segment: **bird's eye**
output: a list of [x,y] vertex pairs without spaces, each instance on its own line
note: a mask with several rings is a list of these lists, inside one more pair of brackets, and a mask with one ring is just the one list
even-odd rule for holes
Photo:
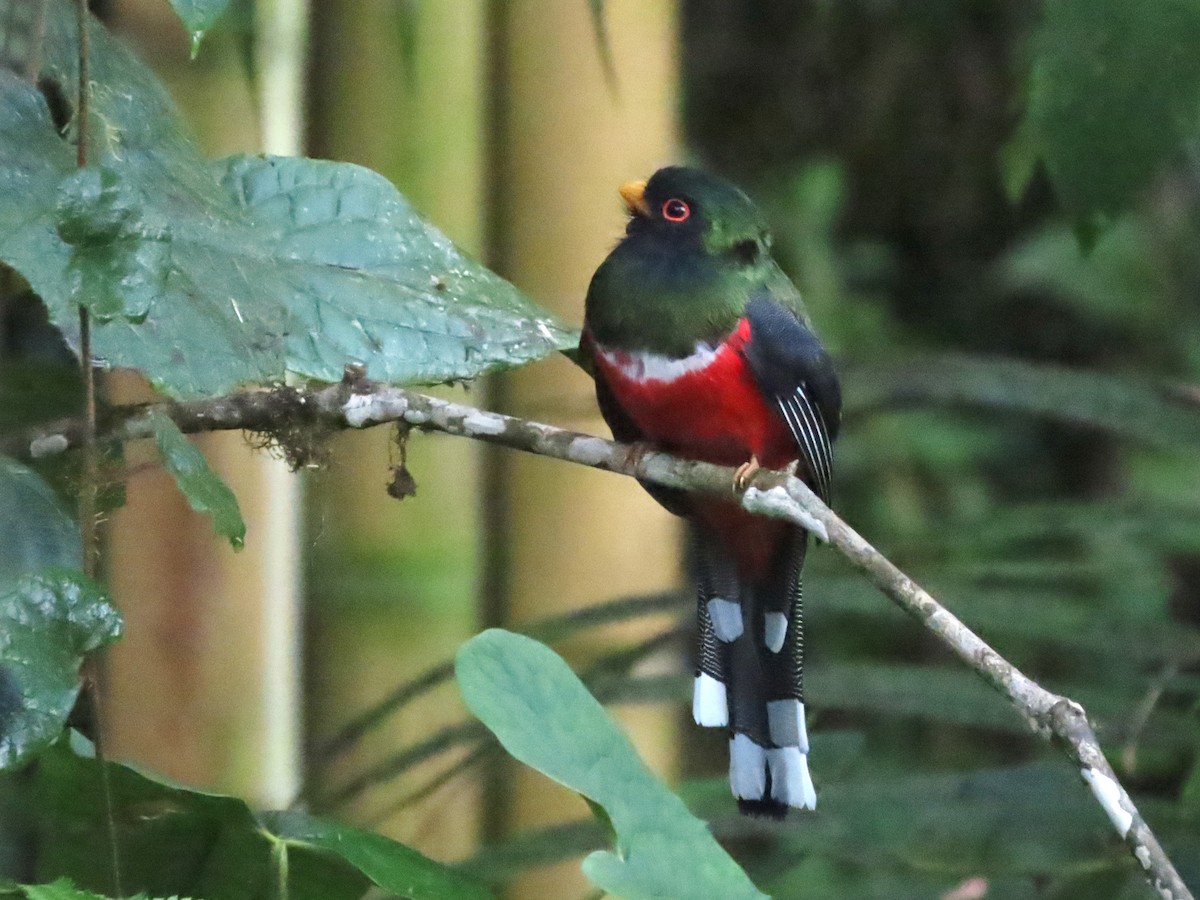
[[662,207],[662,215],[665,220],[675,223],[680,223],[688,219],[692,211],[687,202],[677,198],[673,198],[665,201]]

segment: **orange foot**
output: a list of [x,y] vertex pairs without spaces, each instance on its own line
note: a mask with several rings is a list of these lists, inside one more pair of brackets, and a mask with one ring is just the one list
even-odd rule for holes
[[737,468],[734,474],[733,483],[734,488],[739,491],[745,491],[754,475],[758,472],[761,467],[756,457],[752,455],[751,459]]

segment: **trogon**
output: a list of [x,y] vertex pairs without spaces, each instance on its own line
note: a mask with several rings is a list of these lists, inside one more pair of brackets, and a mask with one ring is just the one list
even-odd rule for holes
[[827,503],[832,473],[831,447],[841,422],[841,393],[833,363],[814,332],[797,289],[771,257],[771,237],[760,212],[742,191],[721,179],[689,167],[668,167],[619,189],[630,215],[624,236],[596,271],[587,294],[580,355],[591,364],[599,407],[617,440],[738,469],[729,500],[645,485],[659,503],[687,520],[698,566],[698,650],[692,712],[698,725],[729,729],[730,784],[742,812],[780,817],[791,807],[815,809],[815,791],[809,771],[803,687],[804,651],[802,572],[807,546],[807,532],[792,523],[755,516],[742,510],[732,491],[743,489],[756,469],[791,467]]

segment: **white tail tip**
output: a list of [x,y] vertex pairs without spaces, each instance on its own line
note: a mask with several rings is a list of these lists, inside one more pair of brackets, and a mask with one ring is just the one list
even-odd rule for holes
[[753,800],[763,800],[766,788],[766,751],[745,734],[736,733],[730,741],[730,783],[733,795],[738,799]]
[[706,673],[702,672],[695,678],[693,696],[693,717],[696,724],[705,727],[726,727],[729,720],[728,713],[727,690],[724,684]]
[[766,752],[767,762],[771,775],[771,795],[774,800],[792,807],[812,810],[816,810],[816,794],[809,770],[807,756],[796,747],[772,748]]

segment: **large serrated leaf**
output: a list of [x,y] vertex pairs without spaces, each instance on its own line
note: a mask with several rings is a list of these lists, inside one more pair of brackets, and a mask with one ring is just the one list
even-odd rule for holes
[[119,637],[122,619],[101,588],[82,574],[64,569],[48,569],[35,573],[0,577],[0,770],[16,767],[57,739],[75,701],[79,686],[78,670],[84,655]]
[[218,534],[228,539],[235,548],[243,547],[246,529],[236,497],[233,492],[211,468],[199,449],[184,436],[175,423],[164,413],[157,411],[148,416],[165,469],[171,474],[193,510],[212,517],[214,529]]
[[736,864],[715,841],[704,823],[692,816],[683,803],[647,770],[627,738],[559,656],[535,640],[493,628],[463,645],[456,658],[456,674],[465,702],[513,756],[602,806],[617,835],[617,852],[597,851],[584,859],[583,871],[599,888],[629,900],[664,897],[693,898],[763,898]]
[[1135,0],[1054,0],[1045,5],[1045,19],[1035,38],[1025,136],[1034,141],[1065,204],[1085,221],[1097,215],[1122,212],[1172,158],[1181,158],[1200,127],[1200,5],[1194,0],[1158,0],[1148,4]]
[[[245,384],[281,382],[288,370],[327,382],[340,378],[346,363],[360,362],[377,381],[430,383],[471,378],[489,370],[530,361],[571,345],[575,336],[499,278],[455,250],[447,239],[420,221],[386,179],[355,166],[298,159],[237,158],[218,165],[218,176],[184,135],[169,101],[151,74],[100,27],[91,29],[93,92],[88,172],[76,172],[74,149],[59,133],[40,91],[10,72],[0,72],[0,258],[23,275],[46,304],[53,322],[77,348],[78,304],[94,308],[93,351],[103,365],[141,369],[160,390],[181,398],[225,393]],[[67,94],[76,79],[74,13],[65,0],[51,0],[43,72]]]
[[375,381],[432,383],[469,378],[491,369],[524,363],[574,345],[578,339],[498,276],[459,252],[443,234],[422,221],[390,182],[374,172],[354,165],[295,158],[236,156],[218,164],[224,185],[245,207],[258,228],[258,240],[280,263],[289,287],[291,317],[287,345],[289,369],[304,376],[325,381],[340,379],[347,361],[361,363]]
[[165,222],[155,222],[151,199],[138,191],[137,186],[107,167],[82,168],[61,182],[55,211],[57,235],[71,248],[66,272],[70,290],[100,323],[119,317],[135,323],[144,320],[156,299],[166,291],[171,265],[171,247]]
[[[174,895],[249,900],[275,900],[282,895],[294,900],[358,900],[373,883],[392,896],[426,900],[481,900],[491,895],[477,882],[384,837],[309,817],[299,812],[257,815],[238,798],[186,789],[153,778],[124,765],[108,763],[108,774],[120,837],[121,871],[125,888],[157,897]],[[103,815],[103,800],[94,762],[83,745],[73,750],[64,740],[42,755],[33,791],[43,821],[37,872],[44,880],[65,877],[88,889],[105,890],[109,877],[108,848],[92,838]],[[281,860],[286,858],[287,886],[280,886]]]
[[[105,365],[138,368],[159,388],[178,397],[227,392],[243,384],[277,381],[284,377],[284,305],[272,262],[264,258],[245,260],[246,250],[256,244],[253,226],[211,176],[206,163],[183,132],[168,97],[150,73],[98,25],[90,28],[93,92],[89,130],[89,160],[97,173],[76,173],[74,147],[60,136],[44,99],[34,86],[5,70],[0,75],[0,258],[22,274],[45,303],[53,322],[77,348],[78,303],[95,304],[112,320],[93,327],[93,352]],[[50,0],[43,54],[43,74],[68,94],[77,80],[75,14],[66,0]]]

